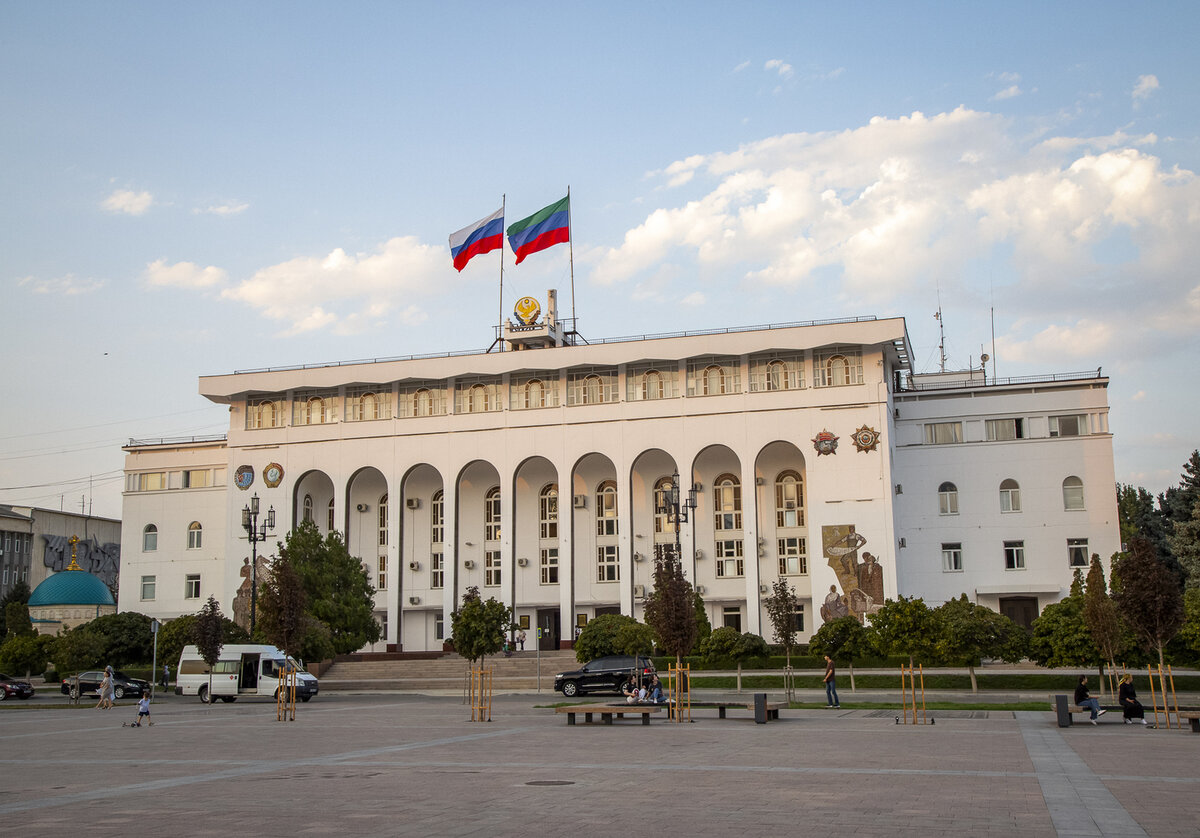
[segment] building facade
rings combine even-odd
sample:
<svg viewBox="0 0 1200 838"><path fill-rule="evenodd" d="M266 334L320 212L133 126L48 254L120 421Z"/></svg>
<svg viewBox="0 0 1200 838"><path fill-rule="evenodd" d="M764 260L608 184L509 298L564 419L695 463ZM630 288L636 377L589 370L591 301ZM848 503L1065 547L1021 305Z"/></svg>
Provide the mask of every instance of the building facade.
<svg viewBox="0 0 1200 838"><path fill-rule="evenodd" d="M362 559L377 589L376 610L389 648L440 649L453 607L470 586L511 605L518 623L540 632L544 649L569 645L577 628L601 613L642 615L657 552L679 544L685 572L705 601L710 622L771 636L762 601L780 577L798 591L802 640L827 616L871 613L885 598L917 593L935 601L963 593L998 608L999 598L1034 597L1039 607L1064 595L1071 572L1041 547L1042 460L1052 447L1067 471L1085 481L1092 510L1061 523L1107 558L1118 538L1104 379L1063 382L1062 393L1087 390L1097 422L1086 439L1047 436L1043 451L999 445L925 443L924 427L946 421L987 422L969 408L976 396L934 399L909 367L910 347L903 318L867 318L585 343L559 330L552 309L544 322L504 329L505 351L240 372L201 378L200 394L230 408L230 429L223 440L131 442L127 449L121 608L163 617L195 612L211 592L230 612L250 553L240 514L252 495L275 511L278 537L303 520L344 534L351 553ZM996 521L1013 524L1002 541L1027 541L1025 574L996 573L984 560L985 545L957 532L983 518L931 514L917 498L929 486L957 480L974 492L972 458L1029 456L1023 512ZM1027 397L1030 435L1045 417L1073 411L1015 389L987 402L1007 417L1007 401ZM963 570L941 573L941 544L971 544ZM676 484L689 519L678 527L663 506ZM971 387L989 394L1004 388L976 381ZM1082 467L1093 454L1108 466Z"/></svg>
<svg viewBox="0 0 1200 838"><path fill-rule="evenodd" d="M78 565L99 578L108 587L115 589L118 583L121 554L121 521L78 513L28 506L0 504L0 597L22 581L32 590L51 575L64 571L69 566L72 556L71 537L78 538L74 550Z"/></svg>

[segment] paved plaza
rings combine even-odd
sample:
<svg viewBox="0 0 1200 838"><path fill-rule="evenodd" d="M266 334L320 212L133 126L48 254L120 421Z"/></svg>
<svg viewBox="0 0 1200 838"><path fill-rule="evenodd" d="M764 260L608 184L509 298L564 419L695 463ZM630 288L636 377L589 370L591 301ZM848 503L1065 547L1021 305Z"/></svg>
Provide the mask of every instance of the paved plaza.
<svg viewBox="0 0 1200 838"><path fill-rule="evenodd" d="M299 707L293 723L277 723L274 703L242 701L210 707L171 696L155 705L153 728L122 728L137 713L131 701L116 709L0 709L0 826L11 836L269 835L436 836L788 835L823 836L1120 835L1200 835L1200 735L1122 725L1119 718L1059 730L1051 712L941 711L934 725L896 725L893 711L784 710L782 720L759 726L744 711L718 721L715 710L699 710L692 724L673 724L657 716L647 728L636 722L567 726L564 716L542 707L556 696L497 696L490 723L473 723L459 698L378 694L324 695Z"/></svg>

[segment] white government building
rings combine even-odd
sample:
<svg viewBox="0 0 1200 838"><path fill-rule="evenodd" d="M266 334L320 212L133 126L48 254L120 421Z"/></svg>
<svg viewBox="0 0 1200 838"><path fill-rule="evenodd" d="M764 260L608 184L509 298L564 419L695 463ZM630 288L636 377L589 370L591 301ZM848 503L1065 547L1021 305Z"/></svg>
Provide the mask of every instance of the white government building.
<svg viewBox="0 0 1200 838"><path fill-rule="evenodd" d="M804 640L828 614L869 614L884 597L920 596L933 605L962 593L1025 624L1067 593L1073 572L1097 552L1106 561L1120 547L1106 378L1098 371L995 380L981 370L923 375L912 373L905 319L866 317L586 342L558 318L550 291L545 315L526 297L490 351L244 371L200 378L200 394L231 411L227 436L185 440L131 440L127 450L119 608L165 618L196 612L211 593L229 614L250 552L241 512L253 495L275 511L277 539L302 520L342 532L377 586L376 611L385 639L375 649L418 651L442 648L451 610L469 586L510 605L520 624L543 629L543 649L570 645L576 628L598 614L619 612L641 618L657 545L675 544L676 526L658 508L677 471L685 512L689 493L696 504L679 530L685 572L705 601L710 622L772 637L762 600L781 576L799 592ZM275 536L259 549L274 553Z"/></svg>

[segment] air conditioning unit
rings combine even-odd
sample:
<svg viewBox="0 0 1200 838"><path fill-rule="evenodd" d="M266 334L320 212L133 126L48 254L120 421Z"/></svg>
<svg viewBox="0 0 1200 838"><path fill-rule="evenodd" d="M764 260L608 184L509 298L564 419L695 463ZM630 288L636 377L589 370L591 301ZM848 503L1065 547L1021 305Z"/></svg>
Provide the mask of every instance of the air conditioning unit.
<svg viewBox="0 0 1200 838"><path fill-rule="evenodd" d="M903 537L901 537L898 542L898 547L901 548L906 548L906 539Z"/></svg>
<svg viewBox="0 0 1200 838"><path fill-rule="evenodd" d="M418 596L410 596L408 599L410 605L419 605L422 599Z"/></svg>
<svg viewBox="0 0 1200 838"><path fill-rule="evenodd" d="M645 598L646 594L645 587L644 585L634 585L634 597L640 599Z"/></svg>
<svg viewBox="0 0 1200 838"><path fill-rule="evenodd" d="M767 594L769 591L769 586L765 585L760 585L759 590L760 594Z"/></svg>
<svg viewBox="0 0 1200 838"><path fill-rule="evenodd" d="M586 495L574 495L573 500L573 504L574 508L578 509L582 509L586 508Z"/></svg>
<svg viewBox="0 0 1200 838"><path fill-rule="evenodd" d="M422 565L417 561L410 561L408 566L411 571L418 571Z"/></svg>
<svg viewBox="0 0 1200 838"><path fill-rule="evenodd" d="M420 498L407 498L406 501L406 507L411 510L417 510L420 506Z"/></svg>
<svg viewBox="0 0 1200 838"><path fill-rule="evenodd" d="M517 563L519 567L524 567L528 566L529 562L527 558L522 557L517 559Z"/></svg>
<svg viewBox="0 0 1200 838"><path fill-rule="evenodd" d="M468 570L472 570L475 566L475 561L468 559L463 562L463 567Z"/></svg>
<svg viewBox="0 0 1200 838"><path fill-rule="evenodd" d="M765 479L760 476L756 476L755 481L755 485L760 486L765 485Z"/></svg>
<svg viewBox="0 0 1200 838"><path fill-rule="evenodd" d="M696 585L694 590L697 594L702 595L707 591L703 585Z"/></svg>
<svg viewBox="0 0 1200 838"><path fill-rule="evenodd" d="M701 560L704 558L704 554L702 550L696 549L694 552L694 558L697 560Z"/></svg>
<svg viewBox="0 0 1200 838"><path fill-rule="evenodd" d="M645 558L643 554L639 552L635 552L633 557L635 562L641 562L645 560Z"/></svg>
<svg viewBox="0 0 1200 838"><path fill-rule="evenodd" d="M357 511L361 513L367 512L369 508L367 504L359 503L356 507Z"/></svg>

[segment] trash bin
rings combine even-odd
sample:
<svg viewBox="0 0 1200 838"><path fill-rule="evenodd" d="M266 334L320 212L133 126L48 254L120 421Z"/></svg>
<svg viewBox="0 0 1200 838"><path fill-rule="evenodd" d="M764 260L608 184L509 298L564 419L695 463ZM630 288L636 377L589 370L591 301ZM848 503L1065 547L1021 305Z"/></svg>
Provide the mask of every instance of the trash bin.
<svg viewBox="0 0 1200 838"><path fill-rule="evenodd" d="M754 706L755 722L758 724L767 724L767 694L763 693L754 693Z"/></svg>

